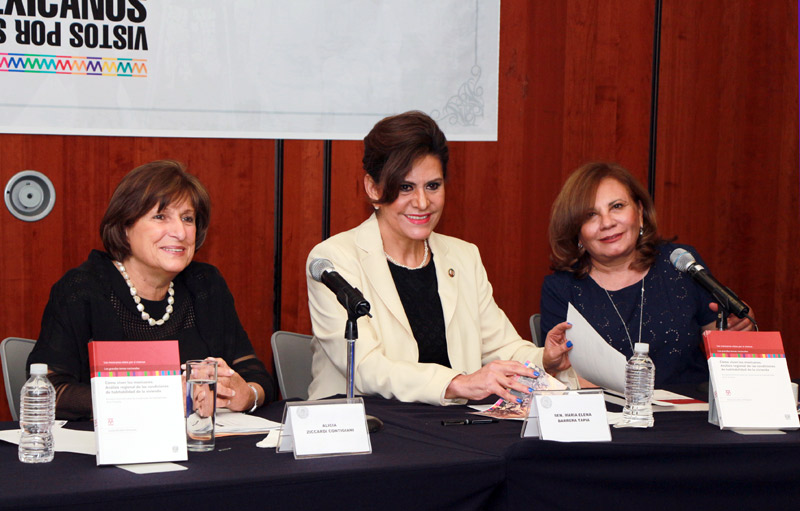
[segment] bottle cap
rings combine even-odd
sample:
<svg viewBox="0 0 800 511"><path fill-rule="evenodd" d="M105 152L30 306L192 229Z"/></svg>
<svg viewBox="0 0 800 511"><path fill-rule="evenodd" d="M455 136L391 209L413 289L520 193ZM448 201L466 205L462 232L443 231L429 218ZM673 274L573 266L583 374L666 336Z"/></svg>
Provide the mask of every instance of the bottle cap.
<svg viewBox="0 0 800 511"><path fill-rule="evenodd" d="M649 353L649 344L647 343L635 343L634 348L634 353L642 353L646 354Z"/></svg>
<svg viewBox="0 0 800 511"><path fill-rule="evenodd" d="M30 369L30 375L46 375L48 371L48 367L47 364L39 363L31 364Z"/></svg>

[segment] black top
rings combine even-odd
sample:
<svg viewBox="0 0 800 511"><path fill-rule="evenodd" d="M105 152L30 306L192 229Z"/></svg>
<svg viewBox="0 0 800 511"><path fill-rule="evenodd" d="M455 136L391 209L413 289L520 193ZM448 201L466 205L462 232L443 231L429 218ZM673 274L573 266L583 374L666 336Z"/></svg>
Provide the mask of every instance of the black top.
<svg viewBox="0 0 800 511"><path fill-rule="evenodd" d="M701 265L706 266L692 246L664 243L658 246L659 253L644 279L643 311L640 310L642 281L608 293L590 277L579 279L569 272L559 271L545 278L541 294L542 332L546 333L557 324L566 320L567 304L571 303L609 344L628 358L632 356L632 343L638 342L641 322L641 342L649 343L649 355L655 365L655 384L659 388L666 384L697 383L708 380L708 367L702 347L701 327L715 321L716 315L708 307L713 298L687 274L676 270L668 260L672 251L679 247L690 251Z"/></svg>
<svg viewBox="0 0 800 511"><path fill-rule="evenodd" d="M408 269L387 261L398 293L402 303L413 334L418 346L420 363L436 363L447 367L451 367L448 354L443 311L438 291L438 285L432 253L431 260L427 265L419 269Z"/></svg>
<svg viewBox="0 0 800 511"><path fill-rule="evenodd" d="M56 416L65 419L87 419L92 417L88 341L134 340L178 340L181 361L212 356L221 358L246 381L260 384L266 394L266 402L276 399L276 388L272 376L257 357L236 313L233 297L219 271L210 264L191 262L174 280L174 312L162 326L151 326L143 320L124 280L107 253L92 251L87 260L79 267L68 271L52 288L43 316L41 331L27 363L47 363L51 380L57 391ZM154 318L161 318L167 306L166 299L162 301L142 300L148 313Z"/></svg>

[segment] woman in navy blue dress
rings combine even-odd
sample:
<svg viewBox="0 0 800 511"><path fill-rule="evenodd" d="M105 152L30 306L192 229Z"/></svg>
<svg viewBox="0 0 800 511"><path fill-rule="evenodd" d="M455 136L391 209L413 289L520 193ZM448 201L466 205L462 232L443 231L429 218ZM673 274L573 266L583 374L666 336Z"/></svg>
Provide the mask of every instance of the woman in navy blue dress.
<svg viewBox="0 0 800 511"><path fill-rule="evenodd" d="M656 386L677 383L699 383L709 379L706 358L702 350L702 331L715 328L717 305L709 294L688 275L675 269L669 261L670 254L677 248L688 250L703 265L702 259L692 247L667 242L658 235L654 204L648 193L627 170L616 164L601 162L587 164L579 168L569 177L553 205L549 230L553 274L545 278L541 297L542 331L565 343L564 333L569 326L565 323L568 303L574 306L609 344L629 358L636 342L650 343L650 356L656 365ZM731 316L728 325L731 330L753 329L752 322Z"/></svg>

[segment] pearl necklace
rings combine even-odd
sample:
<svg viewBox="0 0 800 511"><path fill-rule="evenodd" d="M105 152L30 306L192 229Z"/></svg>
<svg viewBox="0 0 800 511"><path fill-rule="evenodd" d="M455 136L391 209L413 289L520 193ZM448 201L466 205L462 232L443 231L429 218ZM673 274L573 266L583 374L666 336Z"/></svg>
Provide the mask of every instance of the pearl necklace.
<svg viewBox="0 0 800 511"><path fill-rule="evenodd" d="M619 318L622 323L628 338L629 342L632 352L634 351L634 347L630 333L627 326L607 289L603 288L612 304ZM643 300L645 288L644 287L644 278L642 278L641 294L640 303L640 314L639 335L638 342L641 343L642 328L643 310Z"/></svg>
<svg viewBox="0 0 800 511"><path fill-rule="evenodd" d="M166 311L162 318L157 320L151 317L145 310L137 291L129 277L124 265L118 261L113 262L121 274L130 290L130 293L136 305L137 310L141 313L141 318L151 326L162 326L169 318L173 311L174 297L174 285L172 280L169 285Z"/></svg>
<svg viewBox="0 0 800 511"><path fill-rule="evenodd" d="M429 253L429 248L428 243L426 238L424 241L424 255L422 260L420 264L414 268L401 264L393 259L389 254L384 251L384 253L388 261L389 261L395 265L409 270L416 270L420 269L425 266L425 264L427 261Z"/></svg>

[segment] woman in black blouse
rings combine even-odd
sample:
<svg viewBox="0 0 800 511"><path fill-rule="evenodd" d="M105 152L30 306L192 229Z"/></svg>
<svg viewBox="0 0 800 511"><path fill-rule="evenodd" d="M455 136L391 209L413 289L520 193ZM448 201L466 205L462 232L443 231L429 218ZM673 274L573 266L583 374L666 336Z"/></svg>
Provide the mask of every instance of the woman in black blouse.
<svg viewBox="0 0 800 511"><path fill-rule="evenodd" d="M326 258L349 283L359 289L372 306L372 318L361 318L355 352L355 393L445 406L495 395L510 401L519 399L509 389L525 392L528 388L517 380L517 376L539 377L530 366L538 366L572 385L578 385L573 371L566 371L568 347L547 341L544 350L521 338L496 302L476 245L435 231L444 209L449 151L444 133L429 115L412 111L379 120L364 140L364 189L376 213L358 226L327 239L311 250L307 263ZM313 327L311 400L345 392L347 361L342 333L347 317L334 294L309 274L307 279L311 322Z"/></svg>
<svg viewBox="0 0 800 511"><path fill-rule="evenodd" d="M273 379L256 355L236 313L232 295L216 267L192 261L195 251L204 242L209 222L210 202L208 192L197 178L187 173L181 164L173 161L156 161L138 167L127 174L116 188L100 226L100 233L106 252L93 251L82 265L67 272L53 287L43 316L41 332L27 363L48 363L50 380L57 389L56 416L65 419L86 419L92 417L89 363L87 344L92 340L178 340L181 361L214 357L218 362L218 406L237 411L252 411L276 396Z"/></svg>

